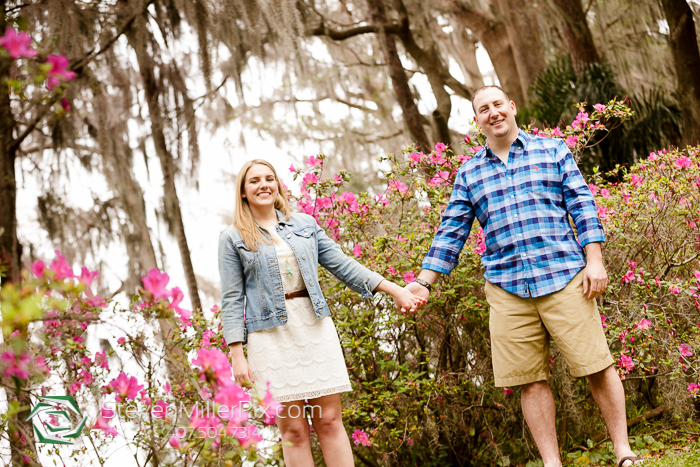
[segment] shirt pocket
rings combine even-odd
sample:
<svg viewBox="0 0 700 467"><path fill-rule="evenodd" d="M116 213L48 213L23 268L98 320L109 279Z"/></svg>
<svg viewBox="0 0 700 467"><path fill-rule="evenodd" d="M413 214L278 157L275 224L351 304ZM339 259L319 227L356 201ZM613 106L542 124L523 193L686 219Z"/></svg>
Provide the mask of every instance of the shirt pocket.
<svg viewBox="0 0 700 467"><path fill-rule="evenodd" d="M234 242L234 246L237 250L240 258L241 258L245 273L256 273L258 268L258 262L259 252L255 252L250 249L243 241Z"/></svg>
<svg viewBox="0 0 700 467"><path fill-rule="evenodd" d="M302 245L305 252L310 255L314 255L316 251L316 243L315 230L313 226L307 226L293 231L294 237L296 241ZM305 259L304 257L299 259Z"/></svg>
<svg viewBox="0 0 700 467"><path fill-rule="evenodd" d="M523 193L538 192L561 193L561 177L557 165L552 162L543 161L538 163L533 164L523 167L520 176L523 188Z"/></svg>

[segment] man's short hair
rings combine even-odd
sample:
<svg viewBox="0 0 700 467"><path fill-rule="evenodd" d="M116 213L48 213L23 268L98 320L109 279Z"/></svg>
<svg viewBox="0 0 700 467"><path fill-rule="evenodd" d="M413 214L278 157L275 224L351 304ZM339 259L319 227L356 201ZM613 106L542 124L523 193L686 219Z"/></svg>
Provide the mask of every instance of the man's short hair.
<svg viewBox="0 0 700 467"><path fill-rule="evenodd" d="M499 90L505 95L506 99L506 100L510 102L510 99L508 95L505 91L504 89L497 85L493 84L489 85L485 85L477 89L472 96L471 101L474 112L476 115L476 110L474 106L474 100L479 93L483 90L489 88L495 88Z"/></svg>

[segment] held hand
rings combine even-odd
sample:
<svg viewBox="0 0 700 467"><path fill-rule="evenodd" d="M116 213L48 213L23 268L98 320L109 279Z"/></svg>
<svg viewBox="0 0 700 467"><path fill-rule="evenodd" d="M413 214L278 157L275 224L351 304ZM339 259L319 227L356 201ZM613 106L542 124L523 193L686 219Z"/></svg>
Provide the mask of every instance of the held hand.
<svg viewBox="0 0 700 467"><path fill-rule="evenodd" d="M415 282L409 282L404 288L419 298L422 299L422 303L419 304L419 310L426 303L429 297L429 292L426 288Z"/></svg>
<svg viewBox="0 0 700 467"><path fill-rule="evenodd" d="M236 383L240 385L244 383L252 381L249 371L249 367L246 358L241 356L236 356L238 357L234 357L232 366L233 374Z"/></svg>
<svg viewBox="0 0 700 467"><path fill-rule="evenodd" d="M425 302L425 299L416 295L407 289L397 286L396 290L392 291L391 295L396 305L401 311L403 313L409 312L413 313L419 310Z"/></svg>
<svg viewBox="0 0 700 467"><path fill-rule="evenodd" d="M591 300L602 294L606 289L609 282L605 268L603 265L602 261L589 261L584 271L583 278L583 294L586 295L589 300Z"/></svg>

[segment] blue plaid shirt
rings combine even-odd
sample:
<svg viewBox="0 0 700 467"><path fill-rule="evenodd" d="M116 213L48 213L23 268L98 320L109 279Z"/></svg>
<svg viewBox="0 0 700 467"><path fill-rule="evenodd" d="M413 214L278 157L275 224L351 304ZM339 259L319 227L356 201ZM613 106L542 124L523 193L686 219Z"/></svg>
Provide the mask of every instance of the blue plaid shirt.
<svg viewBox="0 0 700 467"><path fill-rule="evenodd" d="M563 289L586 264L582 248L590 242L605 242L605 235L598 217L595 201L566 144L561 140L530 135L520 131L510 150L507 164L502 163L486 146L461 166L457 174L449 203L443 214L442 222L422 265L423 269L449 274L458 263L460 254L476 216L484 231L486 249L481 258L485 268L485 279L511 293L524 298L543 296ZM567 213L571 215L577 228L578 242L568 221Z"/></svg>

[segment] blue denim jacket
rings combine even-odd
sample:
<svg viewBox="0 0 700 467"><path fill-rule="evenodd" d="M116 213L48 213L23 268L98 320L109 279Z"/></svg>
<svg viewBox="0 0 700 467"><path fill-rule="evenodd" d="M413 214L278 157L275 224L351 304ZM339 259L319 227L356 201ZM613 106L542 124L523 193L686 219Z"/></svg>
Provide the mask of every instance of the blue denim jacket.
<svg viewBox="0 0 700 467"><path fill-rule="evenodd" d="M253 252L246 246L235 227L230 226L220 234L218 254L219 271L221 278L222 304L221 309L225 340L227 344L247 341L247 333L253 332L285 324L287 319L283 286L274 245L259 243L257 252ZM361 294L364 299L372 297L373 291L384 278L379 274L371 271L343 253L339 246L329 238L313 217L295 212L287 222L278 210L277 232L293 249L318 319L331 315L330 310L321 291L318 278L319 263L352 290Z"/></svg>

